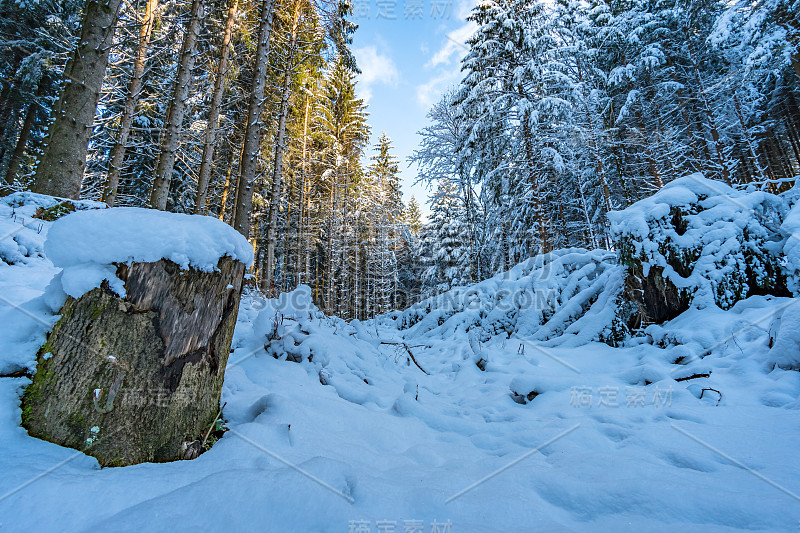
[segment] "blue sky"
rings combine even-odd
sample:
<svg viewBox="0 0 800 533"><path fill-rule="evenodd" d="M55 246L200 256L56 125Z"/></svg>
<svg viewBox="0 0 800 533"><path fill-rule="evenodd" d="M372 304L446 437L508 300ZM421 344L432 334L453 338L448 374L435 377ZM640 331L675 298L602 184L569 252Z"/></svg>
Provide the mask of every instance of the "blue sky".
<svg viewBox="0 0 800 533"><path fill-rule="evenodd" d="M354 0L353 21L360 26L354 37L353 50L362 73L359 77L358 93L369 105L369 122L372 126L371 147L383 131L392 139L402 172L404 197L407 202L414 194L426 213L428 193L423 185L412 185L416 178L415 168L408 166L407 157L411 155L418 144L417 132L427 125L426 113L446 89L460 81L460 61L465 52L464 42L474 31L474 25L465 21L474 0Z"/></svg>

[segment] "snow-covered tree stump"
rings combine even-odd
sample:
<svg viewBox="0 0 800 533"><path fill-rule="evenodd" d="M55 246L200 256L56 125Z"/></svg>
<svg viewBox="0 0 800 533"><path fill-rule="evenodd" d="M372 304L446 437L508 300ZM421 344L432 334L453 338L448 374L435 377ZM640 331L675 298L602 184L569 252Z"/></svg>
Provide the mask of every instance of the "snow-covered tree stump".
<svg viewBox="0 0 800 533"><path fill-rule="evenodd" d="M150 461L169 461L194 456L207 429L217 417L222 384L236 319L246 265L252 261L252 250L245 239L229 226L209 217L170 214L141 209L124 208L72 214L53 224L44 248L56 266L64 267L48 289L60 317L38 355L37 372L24 394L22 422L32 436L81 450L97 458L101 466L126 465Z"/></svg>
<svg viewBox="0 0 800 533"><path fill-rule="evenodd" d="M747 296L768 294L790 297L782 254L789 235L781 229L781 221L790 206L786 199L761 191L748 192L736 190L725 184L694 174L671 182L657 193L621 211L609 213L611 227L621 263L627 267L624 298L634 307L630 321L631 325L644 322L660 323L675 317L692 306L702 308L714 305L726 310Z"/></svg>

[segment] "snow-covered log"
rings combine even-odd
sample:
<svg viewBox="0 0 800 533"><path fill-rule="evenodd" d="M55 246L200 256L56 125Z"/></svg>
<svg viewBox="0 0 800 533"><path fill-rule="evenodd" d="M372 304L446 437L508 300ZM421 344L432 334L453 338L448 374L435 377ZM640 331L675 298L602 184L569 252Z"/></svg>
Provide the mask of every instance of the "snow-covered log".
<svg viewBox="0 0 800 533"><path fill-rule="evenodd" d="M134 208L78 212L55 222L49 231L44 251L54 264L63 269L49 285L46 297L60 317L37 356L37 371L24 395L22 420L31 435L85 451L105 466L180 459L193 456L218 411L221 389L239 304L245 267L252 262L252 249L237 231L214 218L158 212Z"/></svg>

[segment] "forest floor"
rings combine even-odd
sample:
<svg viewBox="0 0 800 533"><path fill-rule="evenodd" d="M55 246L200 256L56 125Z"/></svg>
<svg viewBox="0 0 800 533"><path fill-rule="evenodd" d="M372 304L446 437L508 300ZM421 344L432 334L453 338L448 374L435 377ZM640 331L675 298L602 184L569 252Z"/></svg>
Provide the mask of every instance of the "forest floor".
<svg viewBox="0 0 800 533"><path fill-rule="evenodd" d="M753 296L729 309L690 310L660 328L658 335L635 337L619 348L588 341L576 346L541 343L520 335L490 334L465 311L399 330L397 315L362 323L323 316L311 303L306 287L273 301L249 293L243 298L223 390L225 435L197 460L100 469L94 457L30 437L20 425L20 398L28 377L0 377L0 522L2 531L127 531L222 530L366 532L414 531L485 532L524 531L797 531L800 523L800 424L800 372L776 369L766 363L778 317L797 316L795 299ZM12 265L0 260L0 374L31 366L52 320L41 298L56 270L41 251L49 223L29 219L30 213L0 205L0 234L14 233L19 259Z"/></svg>

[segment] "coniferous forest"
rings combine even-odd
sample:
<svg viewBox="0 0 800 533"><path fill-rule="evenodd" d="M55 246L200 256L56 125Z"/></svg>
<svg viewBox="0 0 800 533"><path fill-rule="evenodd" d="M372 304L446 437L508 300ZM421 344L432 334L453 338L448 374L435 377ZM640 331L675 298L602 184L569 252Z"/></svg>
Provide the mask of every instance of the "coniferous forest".
<svg viewBox="0 0 800 533"><path fill-rule="evenodd" d="M101 2L2 2L2 171L8 189L36 191L66 197L102 200L110 206L140 206L176 212L214 215L234 226L252 241L257 257L253 273L262 290L275 293L308 283L321 307L344 316L361 318L411 303L399 284L410 282L414 228L420 228L418 207L402 205L397 163L389 137L383 134L375 147L368 146L370 131L367 108L355 91L357 67L349 48L355 25L346 20L352 9L346 2L150 1L129 3ZM94 52L91 65L79 60Z"/></svg>
<svg viewBox="0 0 800 533"><path fill-rule="evenodd" d="M349 1L151 0L126 3L116 0L3 0L0 4L0 168L7 190L31 190L58 196L100 200L111 206L138 206L183 213L210 214L231 224L251 241L255 249L254 283L272 295L307 283L321 309L345 318L364 318L409 305L423 297L488 278L535 254L565 247L612 248L607 213L631 205L679 177L696 171L737 188L754 187L776 193L791 187L800 167L800 6L790 0L770 0L758 3L699 0L631 1L480 1L469 17L478 26L462 62L462 79L429 111L430 125L420 132L420 145L408 162L398 160L386 133L371 147L368 107L355 91L358 66L350 49L355 28ZM424 225L417 200L403 204L398 167L409 162L432 191L429 217Z"/></svg>
<svg viewBox="0 0 800 533"><path fill-rule="evenodd" d="M796 531L800 514L800 151L800 0L452 0L454 17L357 23L366 0L0 0L0 531L214 531L394 533L702 531ZM421 15L451 1L399 0ZM430 198L403 196L424 186Z"/></svg>

